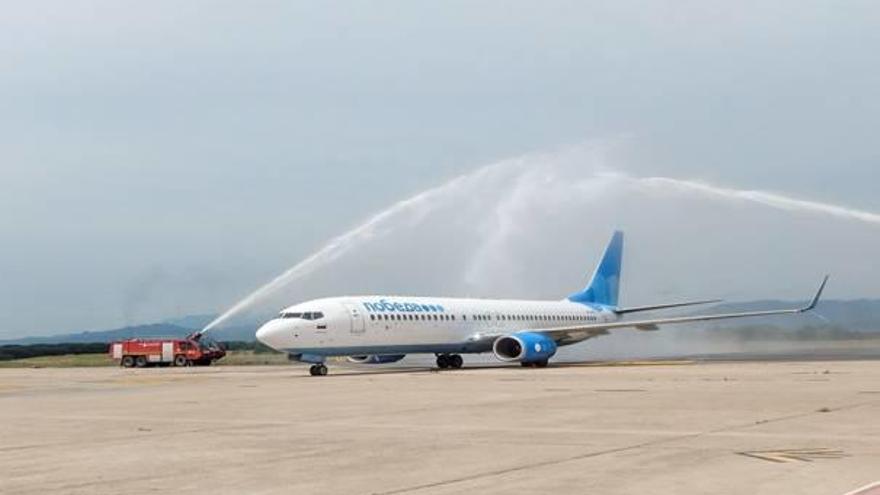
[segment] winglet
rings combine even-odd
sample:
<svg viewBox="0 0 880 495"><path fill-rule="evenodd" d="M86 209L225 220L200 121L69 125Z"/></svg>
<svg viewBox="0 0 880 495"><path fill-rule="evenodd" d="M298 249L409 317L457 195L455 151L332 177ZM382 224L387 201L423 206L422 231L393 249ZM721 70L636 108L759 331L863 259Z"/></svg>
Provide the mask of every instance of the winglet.
<svg viewBox="0 0 880 495"><path fill-rule="evenodd" d="M831 275L826 275L823 281L814 297L809 305L805 307L800 310L801 313L810 311L814 309L818 304L821 298L828 281Z"/></svg>

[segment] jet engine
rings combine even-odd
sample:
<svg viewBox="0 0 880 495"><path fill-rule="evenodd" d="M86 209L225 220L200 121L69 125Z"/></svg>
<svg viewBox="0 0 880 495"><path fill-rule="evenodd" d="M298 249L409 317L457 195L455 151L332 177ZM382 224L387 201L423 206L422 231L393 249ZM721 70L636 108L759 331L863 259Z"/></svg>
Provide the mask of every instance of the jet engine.
<svg viewBox="0 0 880 495"><path fill-rule="evenodd" d="M351 362L361 364L380 364L393 363L402 360L406 355L362 355L360 356L350 356L346 359Z"/></svg>
<svg viewBox="0 0 880 495"><path fill-rule="evenodd" d="M557 344L553 339L543 334L531 332L519 332L497 338L493 345L493 352L499 360L507 362L520 362L524 364L545 364L557 352Z"/></svg>

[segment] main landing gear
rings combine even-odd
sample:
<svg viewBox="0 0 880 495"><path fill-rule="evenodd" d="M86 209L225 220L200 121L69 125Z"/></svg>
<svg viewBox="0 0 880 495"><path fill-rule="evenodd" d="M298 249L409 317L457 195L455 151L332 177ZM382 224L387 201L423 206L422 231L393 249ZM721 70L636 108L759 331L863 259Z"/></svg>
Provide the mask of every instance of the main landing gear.
<svg viewBox="0 0 880 495"><path fill-rule="evenodd" d="M323 364L315 364L310 367L310 376L326 376L328 372L328 368Z"/></svg>
<svg viewBox="0 0 880 495"><path fill-rule="evenodd" d="M549 364L549 360L540 360L542 361L538 361L522 362L520 363L522 367L546 368Z"/></svg>
<svg viewBox="0 0 880 495"><path fill-rule="evenodd" d="M449 368L456 369L460 369L463 365L463 360L461 356L456 354L438 354L436 362L437 362L437 366L441 369L445 369Z"/></svg>

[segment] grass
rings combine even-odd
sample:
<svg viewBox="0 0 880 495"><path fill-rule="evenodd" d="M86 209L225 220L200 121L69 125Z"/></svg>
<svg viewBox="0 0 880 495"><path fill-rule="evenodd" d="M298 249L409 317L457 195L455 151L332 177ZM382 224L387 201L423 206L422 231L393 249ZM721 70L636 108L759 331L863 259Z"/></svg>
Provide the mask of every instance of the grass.
<svg viewBox="0 0 880 495"><path fill-rule="evenodd" d="M88 354L44 356L5 361L0 361L0 368L55 368L116 366L119 364L110 358L107 354Z"/></svg>
<svg viewBox="0 0 880 495"><path fill-rule="evenodd" d="M53 368L88 367L118 366L119 362L110 358L108 354L103 353L99 354L88 354L45 356L4 361L0 361L0 368ZM288 364L289 362L285 354L277 353L255 353L251 351L229 351L225 357L215 364L229 366L256 365L273 365Z"/></svg>
<svg viewBox="0 0 880 495"><path fill-rule="evenodd" d="M228 351L226 356L222 359L216 362L217 365L228 366L254 365L280 365L289 364L286 354L278 353L256 353L253 351Z"/></svg>

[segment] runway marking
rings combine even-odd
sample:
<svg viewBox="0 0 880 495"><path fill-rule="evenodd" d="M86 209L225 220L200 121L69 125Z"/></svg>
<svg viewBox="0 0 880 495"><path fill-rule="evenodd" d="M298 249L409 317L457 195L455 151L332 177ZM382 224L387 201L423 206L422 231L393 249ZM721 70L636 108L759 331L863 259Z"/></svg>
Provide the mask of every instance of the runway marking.
<svg viewBox="0 0 880 495"><path fill-rule="evenodd" d="M844 495L880 495L880 482L877 482L848 493Z"/></svg>
<svg viewBox="0 0 880 495"><path fill-rule="evenodd" d="M373 495L397 495L422 491L433 488L442 487L483 479L501 476L512 473L575 462L603 456L615 454L672 443L679 441L728 433L734 433L738 430L747 429L762 425L787 421L817 414L816 412L806 412L781 416L754 423L734 425L703 431L655 439L605 450L594 451L576 455L526 464L512 466L454 478L378 492ZM850 404L836 408L835 411L847 410L874 404L874 401Z"/></svg>
<svg viewBox="0 0 880 495"><path fill-rule="evenodd" d="M839 459L849 456L842 451L826 448L805 448L803 449L792 449L744 452L738 452L739 455L776 463L805 462L811 462L822 459Z"/></svg>

